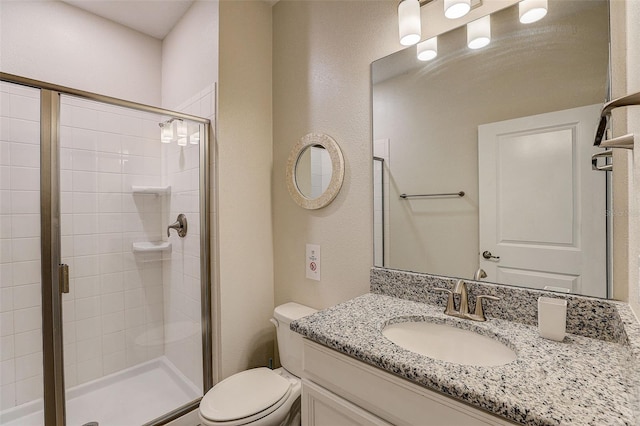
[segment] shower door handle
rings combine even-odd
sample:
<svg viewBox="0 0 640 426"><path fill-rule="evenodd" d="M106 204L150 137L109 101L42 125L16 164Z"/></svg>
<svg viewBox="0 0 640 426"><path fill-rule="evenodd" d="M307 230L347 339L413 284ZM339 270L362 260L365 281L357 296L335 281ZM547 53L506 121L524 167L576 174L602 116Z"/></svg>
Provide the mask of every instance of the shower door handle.
<svg viewBox="0 0 640 426"><path fill-rule="evenodd" d="M61 293L69 293L69 268L67 264L59 264L59 268L58 266L59 272L59 279L60 289Z"/></svg>

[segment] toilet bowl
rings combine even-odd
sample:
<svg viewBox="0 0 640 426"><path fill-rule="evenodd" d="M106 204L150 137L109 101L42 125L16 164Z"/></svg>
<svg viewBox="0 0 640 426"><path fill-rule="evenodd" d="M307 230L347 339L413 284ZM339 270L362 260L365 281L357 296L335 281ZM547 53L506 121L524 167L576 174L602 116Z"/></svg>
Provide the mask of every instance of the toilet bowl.
<svg viewBox="0 0 640 426"><path fill-rule="evenodd" d="M233 375L222 381L208 391L201 401L199 411L200 422L204 426L239 426L243 425L260 426L300 426L300 406L301 382L299 378L302 371L302 337L289 329L290 322L316 312L316 310L296 303L290 302L275 308L274 316L271 320L276 326L279 352L283 368L272 370L264 367L247 370Z"/></svg>
<svg viewBox="0 0 640 426"><path fill-rule="evenodd" d="M301 392L301 384L300 379L290 374L282 368L275 370L262 367L241 372L230 377L219 383L207 393L200 404L200 419L203 425L210 426L239 426L243 425L262 426L280 425L284 426L295 425L295 405L299 403L299 399ZM299 414L297 420L299 425Z"/></svg>

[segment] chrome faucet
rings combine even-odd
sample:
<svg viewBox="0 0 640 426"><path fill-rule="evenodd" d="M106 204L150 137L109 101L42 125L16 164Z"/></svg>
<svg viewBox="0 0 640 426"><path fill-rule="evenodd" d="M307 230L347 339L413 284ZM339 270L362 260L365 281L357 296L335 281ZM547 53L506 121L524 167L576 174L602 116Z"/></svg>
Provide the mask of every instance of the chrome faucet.
<svg viewBox="0 0 640 426"><path fill-rule="evenodd" d="M474 278L473 276L474 281L479 281L482 279L487 277L487 273L481 268L478 268L474 274Z"/></svg>
<svg viewBox="0 0 640 426"><path fill-rule="evenodd" d="M447 305L444 313L451 316L478 321L486 321L486 318L484 314L482 302L483 299L494 300L499 300L500 298L488 295L480 295L476 297L475 310L473 314L469 312L468 297L468 292L466 284L463 279L459 279L452 290L441 288L434 288L433 291L439 291L448 293ZM454 293L460 296L459 306L456 308L455 304Z"/></svg>
<svg viewBox="0 0 640 426"><path fill-rule="evenodd" d="M453 290L453 294L457 294L460 295L460 298L458 310L459 316L462 317L469 314L468 297L468 292L466 283L461 279L456 282Z"/></svg>

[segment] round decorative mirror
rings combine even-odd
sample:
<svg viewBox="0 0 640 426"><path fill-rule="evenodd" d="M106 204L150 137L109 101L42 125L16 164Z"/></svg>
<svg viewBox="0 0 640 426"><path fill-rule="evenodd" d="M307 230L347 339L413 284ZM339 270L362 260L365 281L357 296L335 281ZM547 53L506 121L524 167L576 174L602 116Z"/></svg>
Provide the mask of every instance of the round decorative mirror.
<svg viewBox="0 0 640 426"><path fill-rule="evenodd" d="M326 206L336 197L342 185L344 174L344 160L340 148L334 139L324 134L310 133L301 138L293 148L288 158L287 171L287 186L290 194L295 202L300 206L306 209L318 209Z"/></svg>

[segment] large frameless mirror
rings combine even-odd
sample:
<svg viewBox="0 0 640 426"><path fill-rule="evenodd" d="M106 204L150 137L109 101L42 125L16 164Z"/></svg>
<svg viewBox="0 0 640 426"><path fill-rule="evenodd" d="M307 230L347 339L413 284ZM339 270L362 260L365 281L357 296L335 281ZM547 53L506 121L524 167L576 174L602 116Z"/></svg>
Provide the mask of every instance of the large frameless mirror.
<svg viewBox="0 0 640 426"><path fill-rule="evenodd" d="M606 0L583 1L549 0L547 17L530 25L519 23L517 4L491 15L491 44L479 50L468 49L465 26L438 36L438 57L426 63L418 60L413 46L372 63L374 184L375 262L377 266L471 279L536 288L546 288L606 298L610 271L607 253L607 172L591 170L592 145L600 109L608 94L609 34L609 8Z"/></svg>

